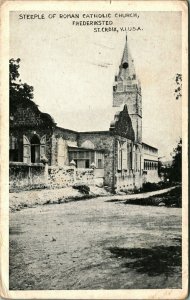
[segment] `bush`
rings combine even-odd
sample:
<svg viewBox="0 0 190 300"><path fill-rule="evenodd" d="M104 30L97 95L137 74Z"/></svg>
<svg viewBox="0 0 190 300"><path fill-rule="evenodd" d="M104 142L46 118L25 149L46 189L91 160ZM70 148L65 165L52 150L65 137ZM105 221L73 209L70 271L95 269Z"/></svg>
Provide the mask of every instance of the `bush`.
<svg viewBox="0 0 190 300"><path fill-rule="evenodd" d="M75 189L76 189L83 194L88 195L89 195L90 190L89 186L82 184L76 184L72 187Z"/></svg>
<svg viewBox="0 0 190 300"><path fill-rule="evenodd" d="M142 186L141 192L147 192L154 191L170 187L171 185L171 183L169 182L162 182L162 181L158 183L154 183L148 182L143 184L143 188Z"/></svg>

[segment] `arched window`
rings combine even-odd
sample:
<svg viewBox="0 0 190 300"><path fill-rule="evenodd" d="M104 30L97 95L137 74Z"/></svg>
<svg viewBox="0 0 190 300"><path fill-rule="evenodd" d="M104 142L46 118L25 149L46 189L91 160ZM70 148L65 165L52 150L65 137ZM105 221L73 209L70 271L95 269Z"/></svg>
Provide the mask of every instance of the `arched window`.
<svg viewBox="0 0 190 300"><path fill-rule="evenodd" d="M31 162L34 163L39 163L40 161L40 140L37 135L34 135L31 140Z"/></svg>

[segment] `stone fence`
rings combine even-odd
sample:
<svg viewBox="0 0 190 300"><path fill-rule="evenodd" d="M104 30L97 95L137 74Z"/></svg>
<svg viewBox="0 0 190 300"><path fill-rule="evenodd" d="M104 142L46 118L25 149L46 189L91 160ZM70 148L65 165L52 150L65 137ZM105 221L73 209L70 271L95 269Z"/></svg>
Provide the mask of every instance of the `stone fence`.
<svg viewBox="0 0 190 300"><path fill-rule="evenodd" d="M60 188L73 185L79 183L89 185L95 185L97 180L99 184L100 179L96 178L94 169L78 169L74 166L66 166L62 167L45 165L41 163L30 164L19 162L10 162L9 167L9 185L10 191L11 191L40 188L48 187L51 188ZM102 182L103 184L103 177Z"/></svg>
<svg viewBox="0 0 190 300"><path fill-rule="evenodd" d="M123 175L120 173L116 173L116 190L118 190L131 191L135 189L135 188L138 189L142 187L142 175L138 172L127 174L124 173Z"/></svg>
<svg viewBox="0 0 190 300"><path fill-rule="evenodd" d="M56 167L53 166L48 168L48 186L52 188L59 188L69 186L71 186L77 183L83 183L89 185L93 185L94 183L94 170L92 169L78 169L73 166L63 167Z"/></svg>
<svg viewBox="0 0 190 300"><path fill-rule="evenodd" d="M46 179L45 168L44 164L40 163L30 164L19 162L10 162L9 167L9 187L10 191L13 190L23 190L29 187L37 188L41 188L45 186L47 181Z"/></svg>
<svg viewBox="0 0 190 300"><path fill-rule="evenodd" d="M103 186L104 182L104 175L101 169L84 169L80 168L78 169L74 166L66 166L62 167L56 166L49 166L46 164L38 163L30 164L19 162L10 162L9 169L9 185L10 191L15 191L20 190L40 188L48 187L51 188L60 188L64 187L71 186L78 183L89 185L94 185ZM148 182L156 182L160 181L160 180L156 171L152 170L145 174L141 174L137 172L128 174L124 173L125 174L117 173L116 176L116 184L115 186L116 190L133 190L142 187L142 184Z"/></svg>
<svg viewBox="0 0 190 300"><path fill-rule="evenodd" d="M149 182L152 183L157 183L162 180L161 179L158 175L158 171L156 170L146 170L148 171L144 171L143 174L143 183Z"/></svg>
<svg viewBox="0 0 190 300"><path fill-rule="evenodd" d="M124 172L123 174L119 173L116 173L116 186L115 184L116 190L121 190L128 191L141 188L143 185L143 184L148 182L153 183L157 183L162 180L159 178L157 170L150 170L148 171L142 173L144 174L140 174L140 172L136 172L128 174L127 174Z"/></svg>

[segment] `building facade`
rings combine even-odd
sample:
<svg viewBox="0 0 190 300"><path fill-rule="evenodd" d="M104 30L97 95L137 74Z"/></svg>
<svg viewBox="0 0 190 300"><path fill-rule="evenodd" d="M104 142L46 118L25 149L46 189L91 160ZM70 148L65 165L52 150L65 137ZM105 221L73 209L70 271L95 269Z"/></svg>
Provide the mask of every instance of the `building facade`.
<svg viewBox="0 0 190 300"><path fill-rule="evenodd" d="M142 100L140 83L136 75L133 61L130 55L126 38L126 43L124 49L118 74L115 78L113 89L113 106L118 108L119 111L115 114L114 118L107 130L103 131L78 132L64 128L58 127L50 115L41 112L32 100L18 101L10 111L10 162L34 166L41 166L45 161L51 168L52 166L64 168L71 164L78 169L93 169L95 177L101 179L103 184L110 187L113 190L132 190L136 188L140 188L144 182L149 181L153 182L158 181L157 171L158 165L158 150L146 144L142 143Z"/></svg>

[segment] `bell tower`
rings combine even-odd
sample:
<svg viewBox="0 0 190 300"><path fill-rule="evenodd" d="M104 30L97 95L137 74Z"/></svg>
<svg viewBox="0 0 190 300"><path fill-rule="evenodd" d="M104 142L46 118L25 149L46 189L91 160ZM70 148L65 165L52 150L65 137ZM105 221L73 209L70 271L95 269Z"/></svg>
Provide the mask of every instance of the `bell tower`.
<svg viewBox="0 0 190 300"><path fill-rule="evenodd" d="M131 119L135 135L135 142L141 144L142 142L142 104L141 87L140 82L137 77L135 71L134 62L129 51L127 37L126 35L126 40L122 58L118 73L115 77L115 80L113 86L113 107L123 107L126 103L129 115Z"/></svg>

